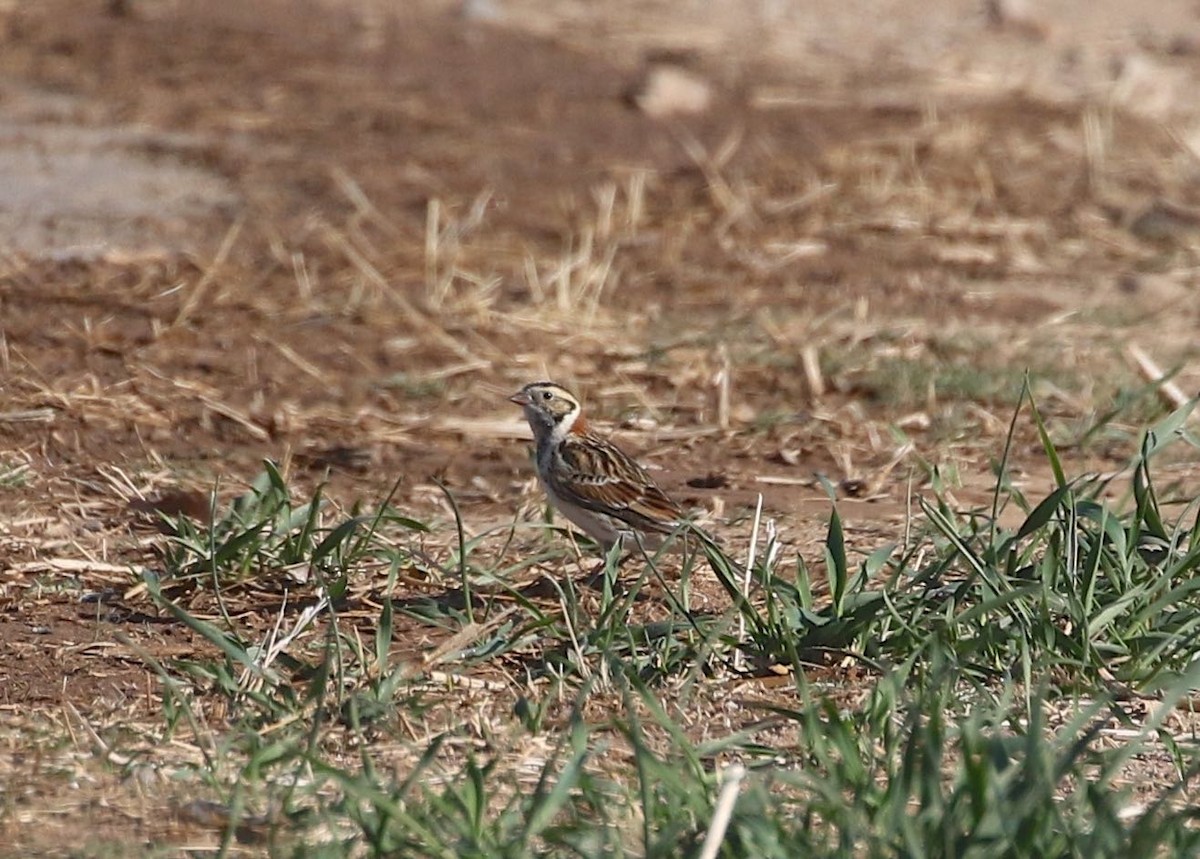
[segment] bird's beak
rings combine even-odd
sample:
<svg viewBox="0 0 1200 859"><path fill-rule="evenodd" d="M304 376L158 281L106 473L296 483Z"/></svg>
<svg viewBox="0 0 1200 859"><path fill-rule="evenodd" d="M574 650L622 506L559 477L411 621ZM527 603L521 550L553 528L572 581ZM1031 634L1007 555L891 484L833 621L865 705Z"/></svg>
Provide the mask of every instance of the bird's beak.
<svg viewBox="0 0 1200 859"><path fill-rule="evenodd" d="M509 396L509 401L522 407L530 405L532 401L529 395L524 391L520 391L510 397Z"/></svg>

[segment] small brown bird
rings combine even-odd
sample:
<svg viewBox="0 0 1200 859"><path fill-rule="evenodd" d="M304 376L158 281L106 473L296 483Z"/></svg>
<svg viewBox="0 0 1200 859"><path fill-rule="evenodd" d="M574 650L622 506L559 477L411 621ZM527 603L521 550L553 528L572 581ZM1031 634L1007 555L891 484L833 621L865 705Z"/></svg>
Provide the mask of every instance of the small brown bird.
<svg viewBox="0 0 1200 859"><path fill-rule="evenodd" d="M684 511L658 487L642 467L609 441L590 432L579 401L570 391L554 382L545 381L528 384L509 399L522 407L536 441L535 463L540 481L553 507L601 545L607 553L614 545L655 547L684 521Z"/></svg>

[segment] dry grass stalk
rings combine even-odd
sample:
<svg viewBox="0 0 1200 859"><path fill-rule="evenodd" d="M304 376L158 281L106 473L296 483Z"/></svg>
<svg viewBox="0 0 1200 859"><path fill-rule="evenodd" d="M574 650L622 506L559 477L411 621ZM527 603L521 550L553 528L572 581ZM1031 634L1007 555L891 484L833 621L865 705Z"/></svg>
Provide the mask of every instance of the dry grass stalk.
<svg viewBox="0 0 1200 859"><path fill-rule="evenodd" d="M1182 407L1191 399L1175 382L1170 380L1160 366L1142 349L1135 343L1130 342L1126 348L1126 353L1140 374L1148 381L1157 385L1157 391L1160 397L1168 407L1175 409Z"/></svg>
<svg viewBox="0 0 1200 859"><path fill-rule="evenodd" d="M273 347L286 360L299 370L312 378L323 387L330 387L334 384L331 379L314 364L304 358L291 347L282 341L273 338L269 338L260 333L255 335L255 341Z"/></svg>
<svg viewBox="0 0 1200 859"><path fill-rule="evenodd" d="M114 564L76 558L47 558L40 560L13 564L10 569L22 573L38 573L47 572L129 574L131 569L130 564Z"/></svg>
<svg viewBox="0 0 1200 859"><path fill-rule="evenodd" d="M438 342L466 361L482 360L448 332L431 317L417 308L396 288L382 274L341 232L330 227L325 231L328 241L339 250L364 279L376 287L382 295L400 311L402 315L414 328L427 333Z"/></svg>
<svg viewBox="0 0 1200 859"><path fill-rule="evenodd" d="M293 252L289 257L297 287L298 296L300 305L306 307L311 305L313 294L313 286L304 255L299 252Z"/></svg>
<svg viewBox="0 0 1200 859"><path fill-rule="evenodd" d="M756 555L763 503L763 497L760 492L757 497L756 505L742 586L742 596L748 599ZM746 619L744 613L739 613L738 620L738 641L744 641L746 636ZM745 671L745 656L740 648L735 653L735 669L739 671Z"/></svg>
<svg viewBox="0 0 1200 859"><path fill-rule="evenodd" d="M1083 129L1086 176L1089 188L1094 194L1099 191L1104 168L1111 130L1105 126L1095 108L1090 108L1083 113Z"/></svg>
<svg viewBox="0 0 1200 859"><path fill-rule="evenodd" d="M689 132L682 129L675 129L675 136L687 155L698 167L705 179L712 201L723 214L721 233L730 226L752 217L753 207L747 194L737 194L721 172L739 148L744 132L744 128L738 127L733 130L723 143L715 156L710 156L699 141Z"/></svg>
<svg viewBox="0 0 1200 859"><path fill-rule="evenodd" d="M115 752L109 744L105 742L69 699L63 703L68 714L83 731L94 754L103 760L118 767L126 767L133 761L133 757Z"/></svg>
<svg viewBox="0 0 1200 859"><path fill-rule="evenodd" d="M597 206L597 213L595 230L598 238L602 241L606 241L613 235L614 216L617 194L617 186L610 182L593 189L592 194Z"/></svg>
<svg viewBox="0 0 1200 859"><path fill-rule="evenodd" d="M441 201L435 197L430 200L427 206L424 237L425 255L425 278L430 306L436 309L440 307L448 287L439 274L442 230L441 229Z"/></svg>
<svg viewBox="0 0 1200 859"><path fill-rule="evenodd" d="M718 348L718 359L720 363L720 367L714 379L718 394L717 411L717 423L719 428L724 431L730 429L730 398L731 378L732 374L731 359L726 344L721 343Z"/></svg>
<svg viewBox="0 0 1200 859"><path fill-rule="evenodd" d="M808 344L801 348L800 354L802 366L809 389L810 397L815 400L821 398L825 393L826 388L820 366L818 351L815 345Z"/></svg>
<svg viewBox="0 0 1200 859"><path fill-rule="evenodd" d="M399 228L377 208L359 184L349 174L342 166L334 166L331 173L336 185L355 207L356 211L355 218L359 219L366 218L383 227L393 234L399 234Z"/></svg>
<svg viewBox="0 0 1200 859"><path fill-rule="evenodd" d="M185 323L195 310L208 288L227 261L244 224L244 216L239 216L226 233L212 261L206 268L197 283L183 303L172 324L177 327Z"/></svg>
<svg viewBox="0 0 1200 859"><path fill-rule="evenodd" d="M715 859L719 852L739 793L741 783L747 771L741 764L732 764L722 773L720 790L711 822L700 851L699 859Z"/></svg>
<svg viewBox="0 0 1200 859"><path fill-rule="evenodd" d="M770 485L786 486L807 487L814 485L815 481L812 477L803 478L772 475L756 475L754 478L755 482Z"/></svg>
<svg viewBox="0 0 1200 859"><path fill-rule="evenodd" d="M17 410L6 412L0 412L0 423L51 423L55 420L56 410L51 408L40 408L38 409Z"/></svg>

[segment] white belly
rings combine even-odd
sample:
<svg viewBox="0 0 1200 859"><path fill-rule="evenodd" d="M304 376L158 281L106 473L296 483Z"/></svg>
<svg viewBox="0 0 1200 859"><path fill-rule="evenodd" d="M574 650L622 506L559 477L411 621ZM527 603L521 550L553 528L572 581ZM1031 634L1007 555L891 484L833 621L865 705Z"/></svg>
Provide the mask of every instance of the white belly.
<svg viewBox="0 0 1200 859"><path fill-rule="evenodd" d="M601 545L607 550L622 537L622 532L617 529L609 518L594 513L564 500L557 496L550 487L543 482L542 486L553 507L565 518Z"/></svg>

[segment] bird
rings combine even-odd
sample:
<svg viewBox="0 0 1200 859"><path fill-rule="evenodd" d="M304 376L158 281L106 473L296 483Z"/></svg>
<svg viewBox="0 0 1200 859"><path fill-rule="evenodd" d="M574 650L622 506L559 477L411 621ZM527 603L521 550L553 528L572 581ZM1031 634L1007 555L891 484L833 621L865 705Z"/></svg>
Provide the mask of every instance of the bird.
<svg viewBox="0 0 1200 859"><path fill-rule="evenodd" d="M645 469L612 442L594 433L585 419L580 400L565 387L550 381L538 381L526 385L508 399L522 408L534 436L536 470L544 492L555 509L599 544L606 554L616 546L652 549L659 547L666 536L678 530L687 521L683 509L656 484Z"/></svg>

